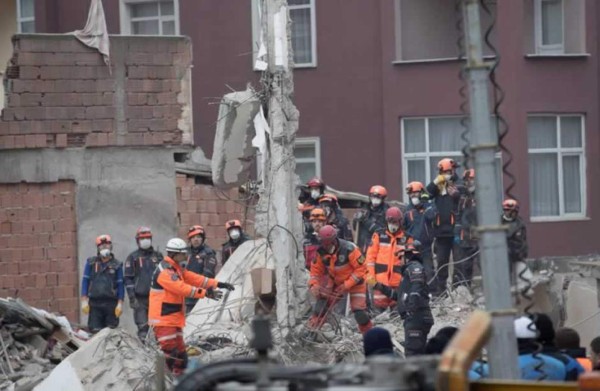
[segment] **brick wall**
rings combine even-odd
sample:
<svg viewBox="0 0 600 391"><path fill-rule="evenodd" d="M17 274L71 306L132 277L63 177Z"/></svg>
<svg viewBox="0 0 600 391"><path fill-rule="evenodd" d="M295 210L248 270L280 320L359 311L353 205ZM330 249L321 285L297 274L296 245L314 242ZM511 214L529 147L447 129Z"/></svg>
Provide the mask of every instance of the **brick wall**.
<svg viewBox="0 0 600 391"><path fill-rule="evenodd" d="M76 254L77 246L75 206L75 183L71 181L61 181L56 183L44 184L0 184L0 281L0 297L12 296L21 298L31 305L51 311L63 313L73 322L78 322L78 278Z"/></svg>
<svg viewBox="0 0 600 391"><path fill-rule="evenodd" d="M178 145L191 142L191 117L189 113L189 72L191 61L191 42L185 37L158 38L154 37L111 37L111 69L106 66L101 55L96 51L86 47L71 35L41 35L18 35L13 38L14 52L5 75L7 100L0 122L0 149L91 147L123 145L131 146Z"/></svg>
<svg viewBox="0 0 600 391"><path fill-rule="evenodd" d="M177 174L176 183L177 181L178 220L179 224L178 233L180 237L187 238L187 231L191 225L200 224L206 229L207 243L216 250L220 251L222 243L228 240L224 226L229 219L237 219L241 221L247 233L254 236L254 201L244 201L245 195L239 193L237 189L233 189L226 191L221 191L209 184L196 184L194 177L181 174Z"/></svg>

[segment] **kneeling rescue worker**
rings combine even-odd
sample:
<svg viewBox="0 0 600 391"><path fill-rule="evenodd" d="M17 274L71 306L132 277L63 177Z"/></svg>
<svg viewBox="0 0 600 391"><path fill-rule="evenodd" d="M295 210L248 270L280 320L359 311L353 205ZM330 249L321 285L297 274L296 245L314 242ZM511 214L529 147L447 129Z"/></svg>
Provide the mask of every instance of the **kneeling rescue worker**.
<svg viewBox="0 0 600 391"><path fill-rule="evenodd" d="M163 261L159 263L153 274L149 306L149 324L153 327L155 336L161 349L165 354L168 368L176 376L181 375L187 366L188 359L183 337L183 328L185 324L185 298L193 298L197 299L206 297L219 300L223 294L214 288L221 288L234 291L234 285L208 278L185 269L184 264L187 259L187 245L185 241L179 238L174 238L168 241L166 248L167 255Z"/></svg>
<svg viewBox="0 0 600 391"><path fill-rule="evenodd" d="M366 309L366 284L364 279L366 272L365 259L358 247L351 242L338 238L336 229L330 225L325 225L318 233L320 244L316 257L311 266L310 272L309 287L311 293L317 300L313 310L313 314L309 321L309 327L317 329L321 327L325 321L328 311L342 298L344 294L349 293L350 305L360 332L364 334L373 326Z"/></svg>

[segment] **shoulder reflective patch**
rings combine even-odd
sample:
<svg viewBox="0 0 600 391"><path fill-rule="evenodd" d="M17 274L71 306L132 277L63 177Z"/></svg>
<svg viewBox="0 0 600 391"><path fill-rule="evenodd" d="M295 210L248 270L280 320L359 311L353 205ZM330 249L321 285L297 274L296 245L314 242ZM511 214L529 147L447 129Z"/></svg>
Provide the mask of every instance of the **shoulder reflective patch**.
<svg viewBox="0 0 600 391"><path fill-rule="evenodd" d="M362 255L358 258L357 263L360 265L364 264L365 260L365 256L363 255Z"/></svg>

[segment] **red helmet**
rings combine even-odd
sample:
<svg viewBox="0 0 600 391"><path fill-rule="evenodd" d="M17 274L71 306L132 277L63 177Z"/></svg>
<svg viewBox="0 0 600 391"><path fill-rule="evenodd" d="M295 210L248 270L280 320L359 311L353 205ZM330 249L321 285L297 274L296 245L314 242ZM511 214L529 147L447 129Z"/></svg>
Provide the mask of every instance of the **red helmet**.
<svg viewBox="0 0 600 391"><path fill-rule="evenodd" d="M242 226L240 221L238 220L230 220L226 222L225 226L226 230L228 230L232 228L237 228L242 229Z"/></svg>
<svg viewBox="0 0 600 391"><path fill-rule="evenodd" d="M407 194L424 191L424 185L420 182L416 181L412 181L414 182L411 182L407 185L406 190Z"/></svg>
<svg viewBox="0 0 600 391"><path fill-rule="evenodd" d="M391 207L386 211L385 218L386 216L386 221L391 222L391 221L399 223L402 223L403 218L401 210L397 207Z"/></svg>
<svg viewBox="0 0 600 391"><path fill-rule="evenodd" d="M317 187L322 189L325 187L325 183L319 178L318 177L314 177L308 181L306 185L310 188L313 187Z"/></svg>
<svg viewBox="0 0 600 391"><path fill-rule="evenodd" d="M370 196L377 196L381 198L385 198L387 195L387 189L384 187L379 185L375 185L370 188L369 193Z"/></svg>
<svg viewBox="0 0 600 391"><path fill-rule="evenodd" d="M463 174L463 179L464 181L469 180L471 180L475 178L475 170L473 169L467 169L469 170L465 170L465 171Z"/></svg>
<svg viewBox="0 0 600 391"><path fill-rule="evenodd" d="M503 201L502 206L503 210L508 211L514 211L518 212L520 207L518 201L517 201L513 199L507 199Z"/></svg>
<svg viewBox="0 0 600 391"><path fill-rule="evenodd" d="M105 234L98 236L95 241L96 245L96 246L100 246L102 244L112 244L112 239L110 235Z"/></svg>
<svg viewBox="0 0 600 391"><path fill-rule="evenodd" d="M333 203L338 204L338 200L336 196L330 193L325 194L319 198L318 202L321 203L325 202L329 202Z"/></svg>
<svg viewBox="0 0 600 391"><path fill-rule="evenodd" d="M137 241L137 239L146 238L152 238L152 233L150 229L150 228L142 226L141 228L140 226L136 232L136 236L135 237Z"/></svg>
<svg viewBox="0 0 600 391"><path fill-rule="evenodd" d="M326 216L324 210L320 208L314 208L311 212L310 214L309 221L316 221L314 220L322 221L326 221Z"/></svg>
<svg viewBox="0 0 600 391"><path fill-rule="evenodd" d="M334 227L330 225L325 225L319 230L318 235L320 243L325 246L331 245L337 241L337 229Z"/></svg>
<svg viewBox="0 0 600 391"><path fill-rule="evenodd" d="M205 232L204 228L200 225L192 225L188 230L188 235L187 233L188 239L190 239L197 235L202 235L200 236L205 237Z"/></svg>
<svg viewBox="0 0 600 391"><path fill-rule="evenodd" d="M438 162L438 168L440 172L451 170L455 169L459 165L452 159L448 158L444 158Z"/></svg>

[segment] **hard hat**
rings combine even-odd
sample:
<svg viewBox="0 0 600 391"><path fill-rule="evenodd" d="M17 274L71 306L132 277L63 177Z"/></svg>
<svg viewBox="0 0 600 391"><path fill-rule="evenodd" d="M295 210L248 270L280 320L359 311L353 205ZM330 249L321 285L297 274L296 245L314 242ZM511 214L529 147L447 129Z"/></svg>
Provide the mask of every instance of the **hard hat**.
<svg viewBox="0 0 600 391"><path fill-rule="evenodd" d="M136 239L147 238L152 238L152 236L153 236L150 228L143 226L141 228L140 226L136 232L136 236L135 237Z"/></svg>
<svg viewBox="0 0 600 391"><path fill-rule="evenodd" d="M382 198L385 198L387 195L387 189L384 187L379 185L375 185L370 188L369 195L372 196L378 196Z"/></svg>
<svg viewBox="0 0 600 391"><path fill-rule="evenodd" d="M407 184L406 191L408 194L417 192L421 192L424 191L424 184L418 181L414 181Z"/></svg>
<svg viewBox="0 0 600 391"><path fill-rule="evenodd" d="M443 158L445 159L441 159L438 163L438 168L440 172L451 170L455 169L458 165L453 159L447 158Z"/></svg>
<svg viewBox="0 0 600 391"><path fill-rule="evenodd" d="M98 236L95 241L96 245L96 246L100 246L102 244L112 244L112 240L110 235L105 234Z"/></svg>
<svg viewBox="0 0 600 391"><path fill-rule="evenodd" d="M188 229L188 233L187 234L188 238L191 238L197 235L202 235L200 236L205 237L205 232L204 228L200 225L193 225Z"/></svg>
<svg viewBox="0 0 600 391"><path fill-rule="evenodd" d="M326 216L324 210L320 208L314 208L311 212L310 214L309 221L316 221L314 220L321 221L326 221Z"/></svg>
<svg viewBox="0 0 600 391"><path fill-rule="evenodd" d="M314 177L308 181L306 185L309 187L316 187L323 188L325 187L325 183L319 178L318 177Z"/></svg>
<svg viewBox="0 0 600 391"><path fill-rule="evenodd" d="M336 196L332 194L328 193L319 198L318 202L320 203L327 202L331 202L337 204L338 202L338 200Z"/></svg>
<svg viewBox="0 0 600 391"><path fill-rule="evenodd" d="M503 210L508 211L514 211L518 212L520 208L518 201L517 201L513 199L507 199L503 201L502 206Z"/></svg>
<svg viewBox="0 0 600 391"><path fill-rule="evenodd" d="M465 171L463 174L463 180L470 180L475 178L475 170L473 169L467 169L469 170L465 170Z"/></svg>
<svg viewBox="0 0 600 391"><path fill-rule="evenodd" d="M403 219L402 213L400 209L396 207L391 207L386 211L385 215L386 221L390 222L391 221L399 223L401 223Z"/></svg>
<svg viewBox="0 0 600 391"><path fill-rule="evenodd" d="M226 222L225 226L226 230L228 230L234 228L242 228L242 225L240 221L233 219L235 220L230 220Z"/></svg>
<svg viewBox="0 0 600 391"><path fill-rule="evenodd" d="M322 245L327 246L332 244L336 242L337 238L337 229L334 227L330 225L326 225L320 229L318 233L319 240Z"/></svg>
<svg viewBox="0 0 600 391"><path fill-rule="evenodd" d="M182 239L178 238L172 238L167 242L166 246L166 250L167 252L178 253L186 253L187 251L187 246L186 242Z"/></svg>
<svg viewBox="0 0 600 391"><path fill-rule="evenodd" d="M514 326L515 334L518 339L537 339L537 328L533 320L526 316L522 316L514 320Z"/></svg>
<svg viewBox="0 0 600 391"><path fill-rule="evenodd" d="M405 252L409 252L415 254L419 254L422 246L421 242L417 240L413 240L413 242L406 244L405 248Z"/></svg>

